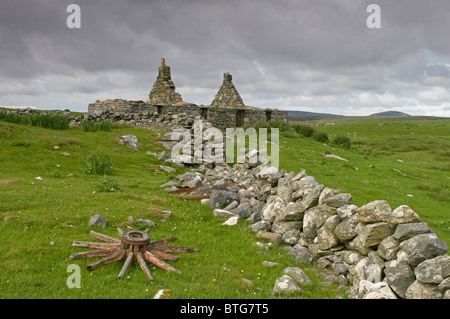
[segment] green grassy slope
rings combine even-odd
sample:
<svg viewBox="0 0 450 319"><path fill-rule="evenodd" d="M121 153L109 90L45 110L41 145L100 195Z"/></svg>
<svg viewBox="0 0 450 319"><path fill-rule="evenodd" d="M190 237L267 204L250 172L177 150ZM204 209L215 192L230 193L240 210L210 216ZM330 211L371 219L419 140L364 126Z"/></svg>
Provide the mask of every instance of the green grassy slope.
<svg viewBox="0 0 450 319"><path fill-rule="evenodd" d="M284 267L297 265L280 246L259 255L261 249L251 243L264 240L256 238L243 220L235 227L223 226L223 220L213 217L210 206L203 206L197 201L182 201L162 190L159 185L188 170L184 167L171 174L159 169L159 162L152 156L145 154L147 150L157 152L163 149L152 141L158 136L150 130L122 126L111 131L90 133L77 129L57 131L0 122L0 294L0 298L152 298L159 289L171 289L168 298L274 298L272 291L276 278L282 276ZM182 271L182 275L151 268L156 283L151 285L137 264L132 264L123 280L116 280L124 261L114 263L89 273L85 267L97 259L68 261L68 257L74 253L89 250L70 246L73 240L98 241L89 236L90 229L118 238L116 228L139 228L143 225L127 222L127 216L148 218L158 224L150 233L154 240L175 235L179 238L173 245L195 246L201 251L191 254L180 254L179 262L169 262ZM86 174L87 160L90 154L110 157L114 166L113 175L107 176L124 192L102 192L106 177ZM335 298L340 295L345 296L343 291L336 290L337 285L324 285L311 266L302 268L315 282L314 286L303 287L303 291L288 297L297 298ZM81 266L81 288L68 289L66 282L69 275L67 268L71 263ZM117 143L117 136L134 133L142 143L138 152ZM89 217L99 213L110 220L106 229L88 227ZM264 260L278 262L282 265L273 269L262 266ZM161 220L161 210L172 210L172 216L166 221ZM241 278L250 279L254 284L248 287Z"/></svg>
<svg viewBox="0 0 450 319"><path fill-rule="evenodd" d="M338 135L348 136L352 142L352 147L348 149L336 146L331 143L321 144L307 138L286 138L279 164L289 171L305 168L309 174L316 177L318 181L329 187L335 187L352 194L354 204L360 206L371 201L381 199L387 200L393 209L403 204L407 205L417 212L422 219L427 222L440 238L450 244L450 214L448 206L450 202L450 120L431 120L396 121L380 119L376 121L336 121L334 125L326 125L322 122L315 124L314 130L327 132L331 140ZM324 153L331 153L348 160L348 162L324 157Z"/></svg>
<svg viewBox="0 0 450 319"><path fill-rule="evenodd" d="M159 152L163 149L152 141L158 136L150 130L122 126L109 132L86 133L79 129L57 131L0 122L0 288L0 298L152 298L158 289L171 289L168 298L274 298L272 291L275 279L283 275L283 267L296 265L280 246L259 255L261 249L251 243L264 240L256 238L243 220L235 227L224 226L221 220L214 217L209 206L203 206L197 201L182 201L162 190L159 185L188 170L178 168L176 173L170 174L159 169L159 162L145 151ZM359 206L377 199L386 199L393 209L402 204L409 205L450 246L449 191L450 121L380 121L358 121L315 126L315 130L326 131L331 138L339 134L348 136L353 140L351 149L316 142L311 138L300 138L281 136L280 167L295 172L305 169L321 183L351 193L355 204ZM137 264L132 265L123 280L116 280L124 261L111 264L89 273L84 267L96 259L68 261L68 255L87 250L70 246L73 240L90 240L88 223L89 217L99 212L110 220L106 229L92 228L99 232L118 238L116 227L142 227L126 221L128 216L150 218L158 225L150 231L153 239L177 235L176 245L195 246L201 250L193 254L181 254L178 262L172 264L182 271L182 275L151 268L156 283L150 284ZM346 295L334 285L324 285L311 266L300 265L315 282L313 286L302 287L303 291L288 297L297 298L335 298ZM113 175L106 177L85 174L86 162L90 154L110 156L114 165ZM69 264L80 264L82 274L81 289L69 289L66 284ZM118 144L117 137L126 134L135 134L142 143L140 152ZM104 184L115 182L123 192L102 192ZM262 267L263 260L279 262L281 266L273 268ZM344 158L349 162L323 157L323 153L332 153ZM172 216L166 221L161 220L161 210L172 210ZM253 285L247 286L241 278L251 279Z"/></svg>

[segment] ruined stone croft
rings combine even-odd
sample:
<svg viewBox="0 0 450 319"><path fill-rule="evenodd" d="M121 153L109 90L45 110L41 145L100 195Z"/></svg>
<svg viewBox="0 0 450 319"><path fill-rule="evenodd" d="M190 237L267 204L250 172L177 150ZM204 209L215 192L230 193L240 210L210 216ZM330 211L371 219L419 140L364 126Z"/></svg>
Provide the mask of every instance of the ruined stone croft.
<svg viewBox="0 0 450 319"><path fill-rule="evenodd" d="M147 101L131 101L120 99L109 99L89 104L88 112L85 116L85 120L101 121L105 120L134 125L144 125L177 120L178 124L187 125L195 119L205 119L217 128L235 127L241 127L255 123L272 121L287 122L287 112L270 108L263 109L245 105L241 97L233 83L231 74L227 73L223 74L223 82L212 102L207 106L188 103L183 100L180 94L176 92L176 88L171 76L171 71L169 66L165 64L164 57L159 68L157 78L149 94Z"/></svg>

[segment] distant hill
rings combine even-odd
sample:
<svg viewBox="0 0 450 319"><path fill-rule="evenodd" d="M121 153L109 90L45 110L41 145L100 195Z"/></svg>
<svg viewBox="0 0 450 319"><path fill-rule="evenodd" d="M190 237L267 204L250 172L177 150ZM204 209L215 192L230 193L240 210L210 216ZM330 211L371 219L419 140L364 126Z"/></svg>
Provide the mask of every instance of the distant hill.
<svg viewBox="0 0 450 319"><path fill-rule="evenodd" d="M386 112L382 112L369 115L370 116L409 116L411 115L402 112L394 111L384 111Z"/></svg>
<svg viewBox="0 0 450 319"><path fill-rule="evenodd" d="M325 117L334 117L338 116L340 117L342 115L338 115L326 113L307 112L305 111L287 111L288 113L288 120L291 121L305 121L316 120L321 119Z"/></svg>

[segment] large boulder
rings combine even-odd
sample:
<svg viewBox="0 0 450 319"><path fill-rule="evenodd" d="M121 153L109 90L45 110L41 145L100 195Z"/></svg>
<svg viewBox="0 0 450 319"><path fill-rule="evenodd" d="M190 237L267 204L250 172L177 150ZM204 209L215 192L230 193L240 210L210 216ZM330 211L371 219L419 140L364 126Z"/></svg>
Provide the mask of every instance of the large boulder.
<svg viewBox="0 0 450 319"><path fill-rule="evenodd" d="M392 213L389 219L389 223L393 226L406 223L412 223L421 222L421 220L417 214L409 207L406 205L402 205L398 207L397 207Z"/></svg>
<svg viewBox="0 0 450 319"><path fill-rule="evenodd" d="M378 250L377 251L380 256L384 259L386 260L390 260L394 258L396 256L399 249L399 243L401 243L392 236L388 236L382 240L378 246Z"/></svg>
<svg viewBox="0 0 450 319"><path fill-rule="evenodd" d="M219 190L214 190L211 192L210 199L210 204L211 208L215 209L216 208L223 208L230 204L231 202L236 201L240 204L240 198L239 194L227 191Z"/></svg>
<svg viewBox="0 0 450 319"><path fill-rule="evenodd" d="M356 229L359 222L359 218L358 214L354 214L342 221L335 229L335 234L338 238L340 240L344 242L350 240L356 236L357 236L357 231Z"/></svg>
<svg viewBox="0 0 450 319"><path fill-rule="evenodd" d="M421 223L413 223L399 224L396 228L395 232L392 237L399 241L403 241L411 238L419 234L432 233L432 231L428 225L428 224L424 222L419 222Z"/></svg>
<svg viewBox="0 0 450 319"><path fill-rule="evenodd" d="M423 283L418 280L417 279L414 283L409 286L405 294L407 300L408 299L440 299L443 297L443 293L439 290L438 286L433 284L429 284Z"/></svg>
<svg viewBox="0 0 450 319"><path fill-rule="evenodd" d="M339 194L329 197L323 201L323 204L325 204L329 206L337 208L345 205L349 205L351 202L352 198L351 194L346 193L343 193Z"/></svg>
<svg viewBox="0 0 450 319"><path fill-rule="evenodd" d="M128 146L136 151L139 151L140 144L136 136L132 135L123 135L118 138L118 143L121 145L128 145Z"/></svg>
<svg viewBox="0 0 450 319"><path fill-rule="evenodd" d="M339 239L338 238L335 234L335 229L340 222L340 220L339 216L335 215L333 215L327 219L321 228L317 230L319 248L322 250L326 250L331 248L335 246L340 243Z"/></svg>
<svg viewBox="0 0 450 319"><path fill-rule="evenodd" d="M275 220L272 225L271 230L272 232L277 233L282 235L287 232L293 230L300 230L302 226L303 222L301 221L293 220L295 221L283 221L276 219Z"/></svg>
<svg viewBox="0 0 450 319"><path fill-rule="evenodd" d="M442 255L434 258L426 260L421 263L416 267L414 271L417 279L418 280L423 283L436 284L440 284L445 278L450 276L450 256L446 255Z"/></svg>
<svg viewBox="0 0 450 319"><path fill-rule="evenodd" d="M393 234L393 230L387 222L380 222L376 223L368 224L360 222L357 227L358 236L364 247L368 248L369 247L377 246L383 239Z"/></svg>
<svg viewBox="0 0 450 319"><path fill-rule="evenodd" d="M402 298L406 298L406 292L408 288L415 280L415 275L412 269L409 265L407 261L403 260L402 261L394 260L386 263L384 271L388 285L393 289L396 294Z"/></svg>
<svg viewBox="0 0 450 319"><path fill-rule="evenodd" d="M391 208L387 201L383 200L376 200L365 205L361 207L357 210L361 221L367 224L381 222L387 222L391 215Z"/></svg>
<svg viewBox="0 0 450 319"><path fill-rule="evenodd" d="M283 276L277 279L274 285L273 293L278 294L283 294L296 292L300 292L301 290L297 283L289 276L287 275L283 275Z"/></svg>
<svg viewBox="0 0 450 319"><path fill-rule="evenodd" d="M368 286L366 287L367 291L362 298L363 299L398 299L387 283L383 282L373 283L371 283L367 281L362 281L361 283L360 281L360 286L364 284Z"/></svg>
<svg viewBox="0 0 450 319"><path fill-rule="evenodd" d="M304 206L301 204L297 202L289 202L286 206L281 209L277 210L276 218L283 221L302 220L304 215Z"/></svg>
<svg viewBox="0 0 450 319"><path fill-rule="evenodd" d="M266 205L262 208L261 212L261 216L263 220L267 220L271 223L273 223L276 217L278 210L283 208L286 204L284 200L278 196L271 196L267 201Z"/></svg>
<svg viewBox="0 0 450 319"><path fill-rule="evenodd" d="M98 226L104 229L106 228L108 221L105 217L100 214L96 214L89 219L89 224L88 222L89 227L96 226Z"/></svg>
<svg viewBox="0 0 450 319"><path fill-rule="evenodd" d="M299 284L304 285L312 285L313 281L306 274L301 268L297 267L286 267L283 272L284 274L289 276L290 277L296 282Z"/></svg>
<svg viewBox="0 0 450 319"><path fill-rule="evenodd" d="M448 249L446 243L438 238L433 232L428 234L421 234L413 237L407 240L402 242L399 247L407 253L408 259L411 266L415 267L425 260L430 259L442 255L446 253Z"/></svg>
<svg viewBox="0 0 450 319"><path fill-rule="evenodd" d="M203 186L203 181L202 183L203 175L197 172L187 172L177 177L180 182L181 182L181 186L186 187L196 187Z"/></svg>
<svg viewBox="0 0 450 319"><path fill-rule="evenodd" d="M323 225L330 215L330 214L325 212L321 210L317 207L314 207L305 212L303 220L303 234L304 238L308 241L312 241L317 235L317 230Z"/></svg>

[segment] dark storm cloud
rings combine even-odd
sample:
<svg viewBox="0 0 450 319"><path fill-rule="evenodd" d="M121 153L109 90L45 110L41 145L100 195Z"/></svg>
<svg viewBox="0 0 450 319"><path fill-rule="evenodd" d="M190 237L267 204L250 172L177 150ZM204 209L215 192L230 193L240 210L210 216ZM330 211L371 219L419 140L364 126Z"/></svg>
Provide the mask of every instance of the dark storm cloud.
<svg viewBox="0 0 450 319"><path fill-rule="evenodd" d="M72 107L85 110L89 102L109 94L111 99L122 95L132 99L145 99L156 76L159 58L164 57L172 69L172 75L178 90L188 102L209 104L221 83L223 72L230 72L239 91L249 105L260 106L266 103L273 106L317 109L335 106L339 112L344 105L349 107L349 111L381 101L392 107L404 107L406 103L420 105L423 97L430 99L430 93L439 92L442 97L448 96L439 88L448 84L450 39L447 34L450 29L450 3L446 0L423 1L415 0L388 1L384 0L367 1L341 0L320 1L314 0L271 1L257 0L236 1L166 0L162 1L52 0L15 0L0 3L0 83L6 84L0 92L0 104L15 103L17 94L27 101L25 88L30 86L29 101L39 101L39 95L48 103L52 95L59 99L63 96L79 104L81 100L70 95L72 91L84 95L81 104ZM381 5L382 28L377 30L366 28L367 6L370 2ZM81 6L81 29L66 28L67 7L72 2Z"/></svg>

